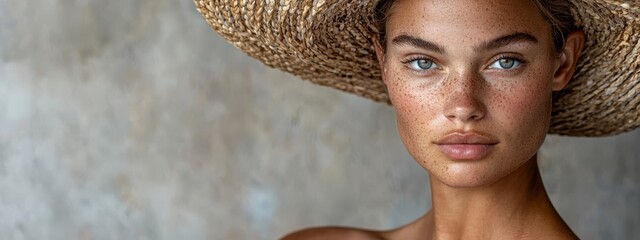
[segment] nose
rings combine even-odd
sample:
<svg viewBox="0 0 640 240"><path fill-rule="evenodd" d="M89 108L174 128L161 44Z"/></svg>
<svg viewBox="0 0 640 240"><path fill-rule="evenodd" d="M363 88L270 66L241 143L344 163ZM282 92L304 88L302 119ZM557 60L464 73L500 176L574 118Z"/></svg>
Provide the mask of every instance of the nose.
<svg viewBox="0 0 640 240"><path fill-rule="evenodd" d="M486 114L486 108L482 98L483 87L483 83L480 77L474 76L471 74L458 74L446 80L444 91L445 99L444 114L450 121L459 121L465 123L467 122L478 121L484 118Z"/></svg>

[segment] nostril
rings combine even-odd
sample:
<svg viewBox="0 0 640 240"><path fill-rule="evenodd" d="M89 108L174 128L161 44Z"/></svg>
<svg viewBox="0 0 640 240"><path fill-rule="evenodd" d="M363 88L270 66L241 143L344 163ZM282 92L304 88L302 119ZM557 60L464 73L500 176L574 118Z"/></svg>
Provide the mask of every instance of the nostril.
<svg viewBox="0 0 640 240"><path fill-rule="evenodd" d="M454 121L460 121L464 122L469 121L479 121L484 117L485 113L484 109L481 103L477 101L458 101L457 103L452 103L445 114L448 119Z"/></svg>
<svg viewBox="0 0 640 240"><path fill-rule="evenodd" d="M485 116L485 110L482 87L475 84L482 81L475 81L478 79L471 76L462 76L459 78L454 78L451 82L456 84L451 85L452 89L447 89L448 94L444 94L444 101L446 101L444 107L444 114L449 120L456 121L479 121Z"/></svg>
<svg viewBox="0 0 640 240"><path fill-rule="evenodd" d="M474 111L474 113L469 117L471 118L469 119L478 120L483 116L481 116L479 111Z"/></svg>

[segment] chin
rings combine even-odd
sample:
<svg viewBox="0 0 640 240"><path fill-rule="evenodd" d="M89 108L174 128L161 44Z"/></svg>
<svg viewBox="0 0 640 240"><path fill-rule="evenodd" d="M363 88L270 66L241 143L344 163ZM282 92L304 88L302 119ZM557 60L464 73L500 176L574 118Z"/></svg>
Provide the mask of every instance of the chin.
<svg viewBox="0 0 640 240"><path fill-rule="evenodd" d="M499 174L499 172L494 170L484 171L473 166L454 166L445 167L444 171L429 171L430 176L434 177L430 180L436 180L447 186L454 188L470 188L481 187L492 184L502 178L505 174Z"/></svg>
<svg viewBox="0 0 640 240"><path fill-rule="evenodd" d="M478 161L466 161L454 162L448 159L440 159L434 160L440 162L429 166L423 166L428 171L432 181L438 181L449 187L456 188L473 188L487 186L492 184L515 172L531 159L535 160L535 156L529 159L524 159L517 161L504 161L507 159L485 159Z"/></svg>
<svg viewBox="0 0 640 240"><path fill-rule="evenodd" d="M454 188L477 188L486 186L490 185L498 180L500 179L498 178L493 178L489 177L485 178L458 178L454 177L452 178L446 177L448 178L441 179L436 176L437 179L443 184L449 187Z"/></svg>

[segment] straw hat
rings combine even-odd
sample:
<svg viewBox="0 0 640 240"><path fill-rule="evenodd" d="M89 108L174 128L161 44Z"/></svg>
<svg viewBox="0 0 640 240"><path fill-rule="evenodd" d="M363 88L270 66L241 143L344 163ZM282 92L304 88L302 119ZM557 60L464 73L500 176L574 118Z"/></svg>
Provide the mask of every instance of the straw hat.
<svg viewBox="0 0 640 240"><path fill-rule="evenodd" d="M374 12L377 0L355 1L343 0L195 0L196 7L212 28L235 46L269 66L286 71L314 83L335 88L377 101L389 103L389 99L383 82L370 38L377 32L374 22ZM573 78L565 90L555 93L549 133L578 136L600 136L617 134L640 127L640 2L632 0L626 2L610 0L570 0L576 25L587 33L586 45Z"/></svg>

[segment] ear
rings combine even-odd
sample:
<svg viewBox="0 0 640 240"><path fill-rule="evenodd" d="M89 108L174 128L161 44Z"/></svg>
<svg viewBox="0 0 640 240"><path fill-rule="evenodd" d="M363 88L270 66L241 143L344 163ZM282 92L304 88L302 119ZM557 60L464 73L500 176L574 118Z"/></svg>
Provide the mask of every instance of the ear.
<svg viewBox="0 0 640 240"><path fill-rule="evenodd" d="M585 41L585 35L583 31L579 30L570 33L566 38L565 44L563 48L560 56L558 60L558 64L554 73L553 81L552 86L553 91L558 91L563 89L568 83L571 79L575 71L578 59L583 49Z"/></svg>
<svg viewBox="0 0 640 240"><path fill-rule="evenodd" d="M385 51L383 47L381 46L378 35L374 35L372 38L372 42L373 42L377 58L381 71L382 79L384 83L385 81L385 75L384 73L386 69L385 68Z"/></svg>
<svg viewBox="0 0 640 240"><path fill-rule="evenodd" d="M372 41L374 45L378 62L382 66L384 62L384 50L381 45L379 40L379 36L377 34L372 37Z"/></svg>

